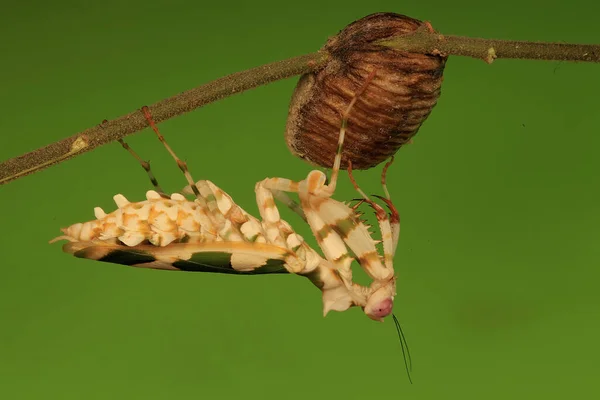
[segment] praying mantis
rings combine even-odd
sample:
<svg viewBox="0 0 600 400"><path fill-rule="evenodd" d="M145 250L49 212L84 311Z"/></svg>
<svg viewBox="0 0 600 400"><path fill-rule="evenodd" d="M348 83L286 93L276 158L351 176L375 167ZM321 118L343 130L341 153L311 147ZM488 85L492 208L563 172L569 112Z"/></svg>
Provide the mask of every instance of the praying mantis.
<svg viewBox="0 0 600 400"><path fill-rule="evenodd" d="M166 195L155 178L148 163L144 161L121 139L121 145L135 157L146 171L155 189L146 192L146 201L130 202L121 194L113 196L118 209L108 214L97 206L94 210L96 219L62 229L63 234L51 241L67 240L62 249L76 257L137 267L170 270L240 274L289 273L307 277L322 293L324 315L333 310L341 312L355 306L361 307L370 319L380 321L392 314L405 353L405 339L397 319L392 313L396 289L396 277L393 265L400 229L399 215L391 200L386 185L386 173L391 161L385 165L382 175L382 183L386 197L379 197L389 207L389 213L368 197L356 184L350 166L348 172L354 186L361 196L360 203L353 207L333 199L339 174L348 115L377 71L373 71L354 94L343 115L333 169L328 184L326 174L319 170L311 170L305 179L298 181L281 178L266 178L255 185L256 198L261 219L256 218L245 211L224 191L208 180L194 181L187 166L170 147L154 122L148 108L141 108L149 125L177 164L188 184L182 192L195 197L190 200L180 193ZM275 200L282 202L307 222L324 256L313 249L280 216ZM361 202L373 207L381 233L383 255L379 254L376 243L357 210ZM373 281L368 287L353 282L351 264L355 259ZM289 193L297 194L299 203L293 200Z"/></svg>

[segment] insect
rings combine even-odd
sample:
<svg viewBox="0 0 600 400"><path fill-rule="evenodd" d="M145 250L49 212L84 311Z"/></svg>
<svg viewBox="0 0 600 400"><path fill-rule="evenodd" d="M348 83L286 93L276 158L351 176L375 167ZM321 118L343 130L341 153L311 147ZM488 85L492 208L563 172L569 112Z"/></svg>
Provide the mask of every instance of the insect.
<svg viewBox="0 0 600 400"><path fill-rule="evenodd" d="M107 213L98 207L94 209L96 219L62 229L64 234L50 241L67 240L62 250L77 257L137 267L172 270L243 274L292 273L306 277L322 291L324 316L330 311L344 311L353 306L360 306L369 318L380 321L392 313L396 284L393 261L400 229L398 214L390 199L385 183L387 164L381 179L387 197L382 199L390 208L389 214L362 192L349 172L354 185L362 197L359 204L366 202L374 209L382 236L383 256L379 255L375 241L355 208L333 199L339 173L347 118L357 98L372 78L373 72L370 79L359 89L345 111L339 137L339 144L329 184L325 174L318 170L311 171L305 179L298 182L282 178L268 178L256 183L255 190L261 221L238 206L227 193L208 180L194 181L186 165L169 146L154 122L147 106L141 108L150 126L183 173L188 183L183 193L194 195L193 201L178 192L168 196L159 185L150 168L125 142L120 143L142 164L155 188L147 192L145 201L130 202L121 194L114 195L117 211ZM297 213L308 223L325 257L316 252L279 215L276 198ZM355 259L374 281L367 287L353 282L351 264ZM405 352L405 340L397 319L393 316L402 346ZM296 203L287 193L297 193L300 203Z"/></svg>

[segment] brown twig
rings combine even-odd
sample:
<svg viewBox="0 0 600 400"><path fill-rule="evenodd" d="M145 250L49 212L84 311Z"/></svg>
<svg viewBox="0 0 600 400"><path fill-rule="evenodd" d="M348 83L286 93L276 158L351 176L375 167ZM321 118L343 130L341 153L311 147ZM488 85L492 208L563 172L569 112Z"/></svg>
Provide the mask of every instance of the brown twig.
<svg viewBox="0 0 600 400"><path fill-rule="evenodd" d="M148 107L157 123L177 116L229 96L275 81L308 72L325 63L328 57L325 53L317 52L261 66L232 74L158 102ZM121 139L126 136L146 128L148 124L140 109L113 120L104 122L77 134L20 156L5 161L0 164L0 185L43 169L54 164L61 162L91 150L99 146Z"/></svg>
<svg viewBox="0 0 600 400"><path fill-rule="evenodd" d="M600 62L600 45L590 45L494 40L442 35L435 32L427 22L422 28L412 33L382 41L379 44L403 51L419 53L457 55L478 58L490 63L497 58L507 58L595 62ZM230 75L151 105L149 108L157 123L193 110L204 105L252 88L292 76L309 72L325 65L329 56L323 52L318 52L269 64ZM142 113L138 110L129 114L93 127L75 135L18 157L7 160L0 164L0 185L35 172L131 134L147 127L147 123Z"/></svg>
<svg viewBox="0 0 600 400"><path fill-rule="evenodd" d="M461 36L443 35L436 33L427 22L421 28L411 34L378 42L382 45L415 53L457 55L481 59L490 64L497 58L544 60L590 62L600 62L600 45L592 45L557 43L500 40L473 38Z"/></svg>

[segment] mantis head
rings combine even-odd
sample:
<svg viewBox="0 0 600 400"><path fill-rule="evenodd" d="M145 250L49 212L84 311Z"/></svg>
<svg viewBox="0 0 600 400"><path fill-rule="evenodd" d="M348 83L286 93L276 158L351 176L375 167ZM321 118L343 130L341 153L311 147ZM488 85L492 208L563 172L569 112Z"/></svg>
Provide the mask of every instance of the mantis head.
<svg viewBox="0 0 600 400"><path fill-rule="evenodd" d="M368 297L365 305L363 309L366 315L371 319L377 321L383 321L383 319L391 314L393 310L393 303L396 292L395 287L395 278L393 278L373 291Z"/></svg>

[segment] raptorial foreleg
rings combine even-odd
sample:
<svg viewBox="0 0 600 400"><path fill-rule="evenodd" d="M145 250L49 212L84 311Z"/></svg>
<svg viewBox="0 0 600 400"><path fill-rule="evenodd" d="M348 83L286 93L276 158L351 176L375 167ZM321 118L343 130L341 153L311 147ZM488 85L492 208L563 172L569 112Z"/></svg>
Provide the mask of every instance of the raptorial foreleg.
<svg viewBox="0 0 600 400"><path fill-rule="evenodd" d="M352 173L352 163L349 161L348 170L348 175L355 189L360 193L363 198L364 202L368 203L375 211L376 218L381 232L384 254L384 262L387 273L383 274L383 276L393 276L394 272L393 263L393 257L395 249L394 239L389 217L383 208L368 197L359 187ZM358 244L347 243L352 248ZM377 279L381 279L382 277L372 276ZM366 266L361 263L363 268Z"/></svg>

